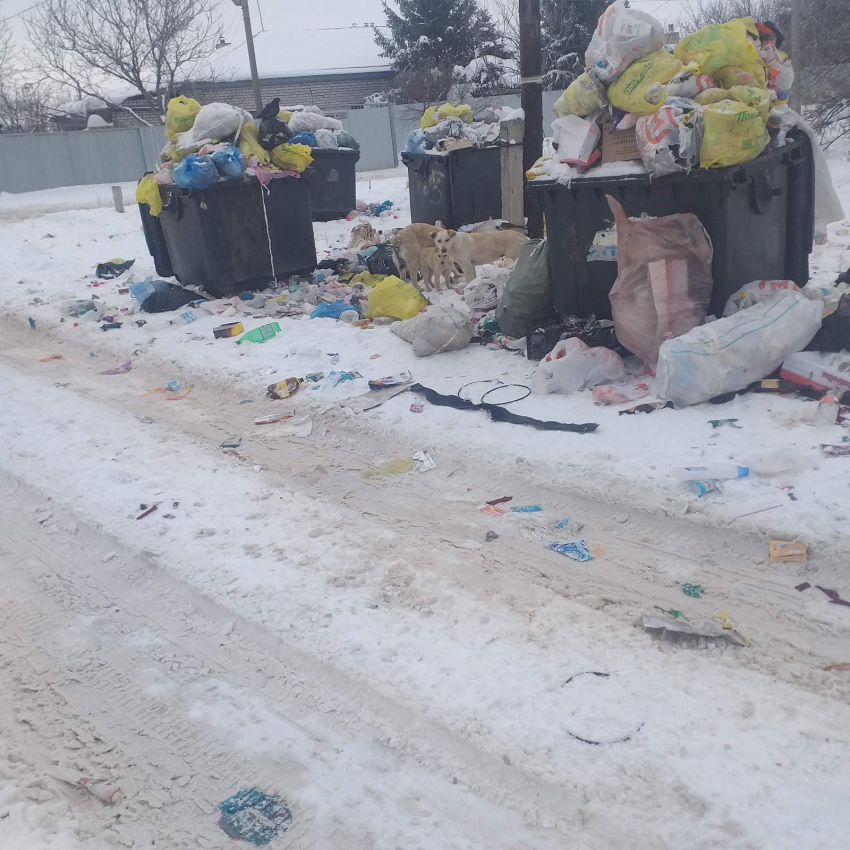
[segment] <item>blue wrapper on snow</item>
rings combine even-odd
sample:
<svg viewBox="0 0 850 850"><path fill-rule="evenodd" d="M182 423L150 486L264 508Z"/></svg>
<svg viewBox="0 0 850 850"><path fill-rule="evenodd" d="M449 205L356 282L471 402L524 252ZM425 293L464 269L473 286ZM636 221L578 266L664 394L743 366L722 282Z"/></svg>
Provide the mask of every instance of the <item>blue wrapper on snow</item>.
<svg viewBox="0 0 850 850"><path fill-rule="evenodd" d="M246 159L239 149L232 147L215 152L212 156L212 160L215 167L219 174L226 179L238 179L242 177L247 166Z"/></svg>
<svg viewBox="0 0 850 850"><path fill-rule="evenodd" d="M212 157L207 156L199 157L194 154L189 154L175 166L172 173L172 177L175 183L182 188L203 190L214 184L218 178Z"/></svg>
<svg viewBox="0 0 850 850"><path fill-rule="evenodd" d="M323 303L319 305L310 313L310 318L331 318L338 319L343 312L353 310L359 313L357 306L341 301L331 303Z"/></svg>
<svg viewBox="0 0 850 850"><path fill-rule="evenodd" d="M549 549L577 561L587 561L592 560L592 556L585 541L580 539L579 541L560 543L551 543L547 545Z"/></svg>
<svg viewBox="0 0 850 850"><path fill-rule="evenodd" d="M292 813L284 800L276 795L266 794L255 788L245 788L219 804L219 808L222 813L219 824L223 831L232 838L238 839L260 846L270 843L277 835L287 830L292 824Z"/></svg>
<svg viewBox="0 0 850 850"><path fill-rule="evenodd" d="M142 281L129 285L130 295L137 300L140 306L147 300L147 298L155 292L163 291L169 288L170 284L166 281L159 279L155 279L151 276Z"/></svg>
<svg viewBox="0 0 850 850"><path fill-rule="evenodd" d="M314 132L310 131L301 131L294 134L290 140L290 144L303 144L313 148L317 147L317 140Z"/></svg>

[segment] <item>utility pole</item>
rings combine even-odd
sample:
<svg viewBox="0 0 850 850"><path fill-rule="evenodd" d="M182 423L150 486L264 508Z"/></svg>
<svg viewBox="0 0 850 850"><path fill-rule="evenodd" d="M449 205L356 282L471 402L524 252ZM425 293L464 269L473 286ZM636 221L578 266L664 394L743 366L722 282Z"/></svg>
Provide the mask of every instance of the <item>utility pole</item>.
<svg viewBox="0 0 850 850"><path fill-rule="evenodd" d="M800 0L790 0L790 58L795 70L796 85L791 88L790 104L792 108L799 112L801 108L801 88L803 72L803 58L801 46L801 27Z"/></svg>
<svg viewBox="0 0 850 850"><path fill-rule="evenodd" d="M528 171L542 154L543 131L542 86L543 59L542 52L540 0L519 0L520 55L521 105L525 113L523 152L523 172ZM532 238L541 238L543 234L543 215L538 206L530 204L527 182L524 174L523 179L528 235Z"/></svg>
<svg viewBox="0 0 850 850"><path fill-rule="evenodd" d="M235 5L242 8L247 47L255 101L255 113L259 113L263 109L263 104L258 74L253 38L249 7L249 0L231 0Z"/></svg>

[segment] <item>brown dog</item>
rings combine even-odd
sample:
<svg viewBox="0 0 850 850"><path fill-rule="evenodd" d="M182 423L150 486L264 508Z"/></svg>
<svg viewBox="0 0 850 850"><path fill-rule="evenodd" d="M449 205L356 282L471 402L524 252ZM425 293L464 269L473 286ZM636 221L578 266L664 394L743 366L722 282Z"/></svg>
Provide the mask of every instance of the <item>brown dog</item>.
<svg viewBox="0 0 850 850"><path fill-rule="evenodd" d="M419 262L425 289L441 291L443 279L447 290L451 287L451 264L441 261L435 247L426 247L420 251Z"/></svg>
<svg viewBox="0 0 850 850"><path fill-rule="evenodd" d="M433 240L438 254L442 262L449 261L458 265L462 269L465 282L470 283L476 276L475 266L494 262L502 257L506 257L516 260L524 244L528 241L526 236L519 231L509 230L480 233L467 233L451 230L433 231L429 235Z"/></svg>
<svg viewBox="0 0 850 850"><path fill-rule="evenodd" d="M421 265L420 260L421 251L425 248L434 248L432 233L436 232L433 225L421 223L415 223L407 226L393 236L390 241L405 267L402 273L411 282L416 285L417 280Z"/></svg>

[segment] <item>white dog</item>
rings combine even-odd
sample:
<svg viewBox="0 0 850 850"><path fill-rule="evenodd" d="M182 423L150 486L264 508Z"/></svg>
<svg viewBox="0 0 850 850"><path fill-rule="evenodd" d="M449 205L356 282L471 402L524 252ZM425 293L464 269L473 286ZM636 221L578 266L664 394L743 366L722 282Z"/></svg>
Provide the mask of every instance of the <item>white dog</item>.
<svg viewBox="0 0 850 850"><path fill-rule="evenodd" d="M421 250L419 256L419 263L425 289L429 291L436 288L439 292L442 288L443 279L448 290L451 285L451 264L441 260L435 247L429 247Z"/></svg>
<svg viewBox="0 0 850 850"><path fill-rule="evenodd" d="M468 285L476 276L475 266L494 262L503 257L516 260L523 245L527 242L527 237L518 231L508 230L483 233L466 233L453 230L435 231L430 234L434 241L439 259L443 262L449 261L458 265L463 270L464 280Z"/></svg>

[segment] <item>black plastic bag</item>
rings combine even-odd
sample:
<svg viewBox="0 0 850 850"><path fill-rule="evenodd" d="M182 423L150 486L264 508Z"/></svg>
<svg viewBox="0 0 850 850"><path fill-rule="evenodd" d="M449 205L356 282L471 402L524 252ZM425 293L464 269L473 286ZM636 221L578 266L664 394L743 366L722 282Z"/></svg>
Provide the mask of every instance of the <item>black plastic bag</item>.
<svg viewBox="0 0 850 850"><path fill-rule="evenodd" d="M204 300L197 293L172 284L168 289L154 292L145 299L141 307L142 311L150 313L158 313L172 311L180 308L193 301Z"/></svg>
<svg viewBox="0 0 850 850"><path fill-rule="evenodd" d="M107 280L117 278L126 271L134 264L135 260L131 259L120 262L107 261L97 265L95 274L97 278Z"/></svg>
<svg viewBox="0 0 850 850"><path fill-rule="evenodd" d="M840 300L837 310L829 316L824 317L820 330L806 347L806 351L837 352L844 350L850 350L850 294L845 294Z"/></svg>
<svg viewBox="0 0 850 850"><path fill-rule="evenodd" d="M276 117L262 119L260 123L258 134L258 140L261 146L267 150L271 150L281 144L287 143L292 137L292 132L286 122Z"/></svg>

